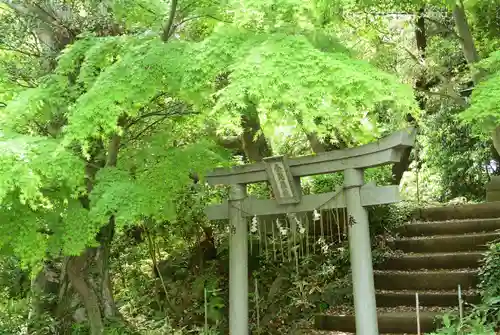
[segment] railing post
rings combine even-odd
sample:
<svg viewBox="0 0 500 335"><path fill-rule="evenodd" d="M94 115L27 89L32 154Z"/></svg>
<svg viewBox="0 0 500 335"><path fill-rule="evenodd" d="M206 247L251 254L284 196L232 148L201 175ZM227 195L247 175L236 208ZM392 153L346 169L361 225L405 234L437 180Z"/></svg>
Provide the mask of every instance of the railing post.
<svg viewBox="0 0 500 335"><path fill-rule="evenodd" d="M361 205L360 188L364 183L363 170L357 169L346 169L344 172L344 185L348 217L350 257L351 263L353 287L356 327L356 334L363 335L378 335L378 328L376 306L373 270L368 214L366 209Z"/></svg>
<svg viewBox="0 0 500 335"><path fill-rule="evenodd" d="M231 229L229 251L230 256L229 281L229 313L230 335L248 335L249 331L248 324L248 242L247 238L248 233L246 220L243 215L242 208L243 201L246 197L246 185L238 184L231 186L229 198L229 225Z"/></svg>

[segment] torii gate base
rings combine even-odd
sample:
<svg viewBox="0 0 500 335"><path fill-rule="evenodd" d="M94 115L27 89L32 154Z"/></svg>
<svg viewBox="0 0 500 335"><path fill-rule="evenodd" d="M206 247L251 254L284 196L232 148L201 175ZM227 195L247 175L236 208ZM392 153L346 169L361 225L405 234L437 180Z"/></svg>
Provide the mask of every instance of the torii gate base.
<svg viewBox="0 0 500 335"><path fill-rule="evenodd" d="M229 323L231 335L248 335L248 230L246 218L250 216L285 214L313 211L320 204L325 203L322 208L347 208L349 220L349 242L356 322L356 333L362 335L378 335L378 330L372 260L368 216L366 206L394 203L400 201L398 186L389 186L379 187L364 183L364 168L399 162L405 148L413 146L416 134L412 128L395 133L377 142L350 149L329 152L318 155L287 159L283 157L272 157L261 163L235 167L231 169L216 169L205 178L209 184L231 184L229 201L219 205L212 205L206 208L207 217L211 220L229 219L231 234L230 238ZM300 189L300 177L335 172L344 171L344 190L340 193L330 193L302 196ZM276 200L259 200L247 197L245 184L264 181L270 181Z"/></svg>

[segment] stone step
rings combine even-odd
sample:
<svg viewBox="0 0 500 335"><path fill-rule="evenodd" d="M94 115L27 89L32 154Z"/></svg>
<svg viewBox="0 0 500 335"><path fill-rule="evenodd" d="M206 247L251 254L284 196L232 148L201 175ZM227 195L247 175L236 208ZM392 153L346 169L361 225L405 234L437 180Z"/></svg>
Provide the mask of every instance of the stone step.
<svg viewBox="0 0 500 335"><path fill-rule="evenodd" d="M445 252L472 251L485 250L487 247L487 243L494 241L500 238L500 233L476 233L478 234L456 235L451 235L427 237L409 238L403 238L394 240L389 243L393 248L405 252L422 253Z"/></svg>
<svg viewBox="0 0 500 335"><path fill-rule="evenodd" d="M478 284L477 270L471 270L455 271L451 270L431 271L414 271L410 272L398 271L378 271L374 271L375 288L379 290L420 290L424 291L429 290L456 290L459 284L463 290L472 289Z"/></svg>
<svg viewBox="0 0 500 335"><path fill-rule="evenodd" d="M473 268L477 268L483 256L482 252L475 251L473 252L439 253L424 253L406 254L391 256L387 257L382 263L376 265L376 268L380 270L410 270L433 269L452 269Z"/></svg>
<svg viewBox="0 0 500 335"><path fill-rule="evenodd" d="M420 306L427 307L433 306L448 307L458 306L458 290L453 291L376 291L376 300L377 306L382 307L412 306L416 306L416 293L418 293ZM466 291L462 293L462 300L469 304L476 304L480 302L481 298L477 291Z"/></svg>
<svg viewBox="0 0 500 335"><path fill-rule="evenodd" d="M490 219L475 219L465 220L445 221L425 222L409 223L397 228L396 232L405 237L440 235L476 233L485 232L490 232L500 230L500 218L492 218Z"/></svg>
<svg viewBox="0 0 500 335"><path fill-rule="evenodd" d="M500 200L495 202L491 202L476 204L455 205L439 207L424 208L416 211L414 215L416 219L427 221L439 221L452 220L473 219L496 218L500 217Z"/></svg>
<svg viewBox="0 0 500 335"><path fill-rule="evenodd" d="M384 312L378 314L378 325L380 333L405 334L417 334L417 319L415 311L403 312L393 311L395 312ZM323 314L315 316L315 328L321 330L348 332L354 333L356 331L355 326L355 318L353 314L345 315L333 315ZM428 311L420 311L420 327L422 333L435 331L439 326L439 321L435 319L442 314L440 312Z"/></svg>

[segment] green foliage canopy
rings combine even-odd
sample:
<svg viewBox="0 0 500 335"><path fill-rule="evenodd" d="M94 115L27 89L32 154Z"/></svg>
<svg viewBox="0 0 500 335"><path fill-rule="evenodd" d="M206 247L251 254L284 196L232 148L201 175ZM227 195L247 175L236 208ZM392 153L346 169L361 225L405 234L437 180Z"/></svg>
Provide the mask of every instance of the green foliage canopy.
<svg viewBox="0 0 500 335"><path fill-rule="evenodd" d="M189 182L188 172L204 171L224 162L226 157L203 131L206 122L218 122L219 128L239 131L240 117L250 104L256 106L264 126L291 125L302 119L305 129L325 134L328 126L339 127L361 141L370 140L381 131L402 126L405 114L417 112L411 88L400 84L397 78L353 57L342 47L321 47L328 39L318 20L317 7L298 1L276 1L271 3L256 1L247 3L229 2L229 13L233 23L220 23L207 38L197 41L173 39L165 43L149 32L106 37L84 34L64 50L52 72L40 79L40 85L22 92L2 111L0 123L13 134L2 140L1 164L2 176L0 204L10 218L1 223L15 226L21 232L6 240L3 245L31 261L41 259L47 251L75 255L86 245L91 244L96 233L113 215L119 227L148 218L164 221L175 216L174 200L176 192ZM117 166L102 167L103 157L110 154L103 149L114 134L121 135L122 143ZM97 176L87 175L94 186L89 194L84 186L85 168L97 166ZM20 159L13 151L14 145L19 145L30 154L28 160ZM89 196L90 210L83 208L76 198ZM30 206L29 215L20 218L12 213L22 213L25 204ZM182 112L173 108L172 101L181 101ZM31 241L39 241L39 247L33 249ZM384 116L380 118L380 105L385 107ZM49 236L40 233L43 228L51 232ZM142 134L141 127L150 131ZM392 119L390 125L382 120Z"/></svg>
<svg viewBox="0 0 500 335"><path fill-rule="evenodd" d="M477 134L489 137L493 129L500 124L500 50L492 53L489 57L480 62L476 67L478 71L482 71L485 76L481 82L474 89L471 100L471 106L461 114L461 118L472 126Z"/></svg>

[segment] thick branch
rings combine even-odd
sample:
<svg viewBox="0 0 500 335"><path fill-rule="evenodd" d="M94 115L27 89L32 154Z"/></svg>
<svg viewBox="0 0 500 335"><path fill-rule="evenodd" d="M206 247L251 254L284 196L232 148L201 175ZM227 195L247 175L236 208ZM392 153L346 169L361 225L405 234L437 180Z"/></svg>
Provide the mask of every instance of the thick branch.
<svg viewBox="0 0 500 335"><path fill-rule="evenodd" d="M114 134L111 139L109 144L108 151L108 159L106 165L107 166L112 167L116 166L117 162L119 148L120 146L121 136L117 134Z"/></svg>
<svg viewBox="0 0 500 335"><path fill-rule="evenodd" d="M122 136L117 133L115 133L111 138L111 139L108 146L108 155L106 165L108 167L115 167L117 163L118 153L120 148L120 144L122 137ZM118 122L118 127L123 127L126 122L126 118L121 118Z"/></svg>
<svg viewBox="0 0 500 335"><path fill-rule="evenodd" d="M90 334L94 335L98 335L103 333L104 326L102 321L102 317L99 306L99 300L97 295L90 287L85 280L85 275L87 274L86 267L86 259L88 255L85 251L81 256L74 256L69 259L67 267L67 274L70 281L75 290L79 295L82 298L90 325Z"/></svg>
<svg viewBox="0 0 500 335"><path fill-rule="evenodd" d="M473 64L479 61L479 56L476 49L475 45L467 19L464 8L463 2L462 0L458 0L456 5L453 10L453 15L458 33L462 46L465 58L469 64Z"/></svg>
<svg viewBox="0 0 500 335"><path fill-rule="evenodd" d="M464 8L463 0L457 0L456 4L453 10L453 15L460 40L465 58L468 64L472 65L476 63L480 60L471 31ZM483 76L484 73L481 71L476 71L472 73L472 79L475 85L477 85Z"/></svg>
<svg viewBox="0 0 500 335"><path fill-rule="evenodd" d="M70 34L71 34L73 38L77 36L77 32L74 31L69 27L62 22L59 17L50 13L38 4L33 5L38 9L39 13L43 14L48 20L52 20L52 24L62 27Z"/></svg>

